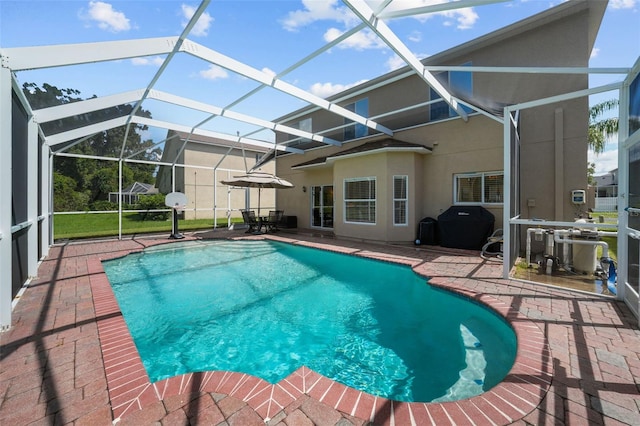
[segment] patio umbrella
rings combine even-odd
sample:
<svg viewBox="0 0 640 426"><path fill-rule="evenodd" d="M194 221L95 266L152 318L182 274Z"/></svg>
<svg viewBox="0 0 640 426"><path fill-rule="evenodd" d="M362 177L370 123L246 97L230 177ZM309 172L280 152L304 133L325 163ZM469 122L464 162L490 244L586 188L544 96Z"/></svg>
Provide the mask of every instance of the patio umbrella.
<svg viewBox="0 0 640 426"><path fill-rule="evenodd" d="M249 172L245 175L235 176L229 179L220 181L222 184L232 186L243 187L258 188L258 218L260 215L260 192L262 188L288 189L294 187L293 184L272 174L266 172L256 171L254 172Z"/></svg>

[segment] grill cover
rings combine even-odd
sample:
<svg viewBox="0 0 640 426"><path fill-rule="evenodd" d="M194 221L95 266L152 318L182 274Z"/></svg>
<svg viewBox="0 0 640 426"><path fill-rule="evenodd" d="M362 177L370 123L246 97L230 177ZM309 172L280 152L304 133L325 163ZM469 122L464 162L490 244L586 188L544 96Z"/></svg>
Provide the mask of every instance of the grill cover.
<svg viewBox="0 0 640 426"><path fill-rule="evenodd" d="M443 247L478 250L482 249L488 238L492 234L495 221L495 218L493 214L481 206L453 206L437 217L440 245Z"/></svg>

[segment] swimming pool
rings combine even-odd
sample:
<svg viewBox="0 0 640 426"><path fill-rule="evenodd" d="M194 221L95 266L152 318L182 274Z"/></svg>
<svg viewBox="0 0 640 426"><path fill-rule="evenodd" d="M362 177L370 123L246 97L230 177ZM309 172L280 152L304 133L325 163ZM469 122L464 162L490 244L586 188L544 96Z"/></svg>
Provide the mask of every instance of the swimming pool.
<svg viewBox="0 0 640 426"><path fill-rule="evenodd" d="M249 373L274 383L285 377L300 366L305 365L330 378L371 394L404 401L439 401L465 398L483 392L498 383L510 369L515 356L515 335L503 319L489 310L469 300L432 287L407 267L281 243L265 241L219 241L164 247L104 263L104 267L149 376L154 381L191 371L228 370Z"/></svg>

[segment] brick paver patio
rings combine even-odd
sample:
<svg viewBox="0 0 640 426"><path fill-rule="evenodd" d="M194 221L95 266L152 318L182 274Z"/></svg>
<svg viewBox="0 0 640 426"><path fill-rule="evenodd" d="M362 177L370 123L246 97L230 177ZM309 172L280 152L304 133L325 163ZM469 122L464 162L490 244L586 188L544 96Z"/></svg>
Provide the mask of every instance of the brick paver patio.
<svg viewBox="0 0 640 426"><path fill-rule="evenodd" d="M0 334L0 425L53 424L102 425L189 424L216 425L333 425L510 424L554 425L563 424L640 424L640 334L636 319L622 302L601 296L501 279L501 264L483 260L475 252L369 244L280 232L271 238L411 265L418 273L431 277L430 283L457 291L494 307L514 325L519 343L517 362L505 381L482 396L452 403L434 404L400 403L370 396L336 383L303 367L275 386L244 374L221 372L195 373L149 384L99 261L115 257L168 241L165 236L76 243L54 246L14 309L12 329ZM245 237L242 232L214 231L189 238L222 238Z"/></svg>

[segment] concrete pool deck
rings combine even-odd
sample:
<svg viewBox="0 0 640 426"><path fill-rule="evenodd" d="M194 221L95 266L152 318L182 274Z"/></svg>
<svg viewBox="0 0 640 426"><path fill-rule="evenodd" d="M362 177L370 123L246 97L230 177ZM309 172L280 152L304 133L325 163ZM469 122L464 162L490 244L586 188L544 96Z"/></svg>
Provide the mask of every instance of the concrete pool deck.
<svg viewBox="0 0 640 426"><path fill-rule="evenodd" d="M373 244L281 232L267 238L411 265L420 274L431 277L430 282L488 304L508 318L518 335L519 344L517 361L506 380L483 395L458 402L438 404L399 403L367 395L331 381L304 367L276 385L239 373L218 372L192 373L150 385L104 273L100 261L171 241L165 236L79 242L54 246L14 309L12 329L0 334L0 425L52 424L105 425L181 424L268 425L459 424L640 424L640 332L635 318L623 303L607 297L501 279L501 264L481 259L477 253L447 249ZM187 238L246 238L242 231L215 231L191 235Z"/></svg>

